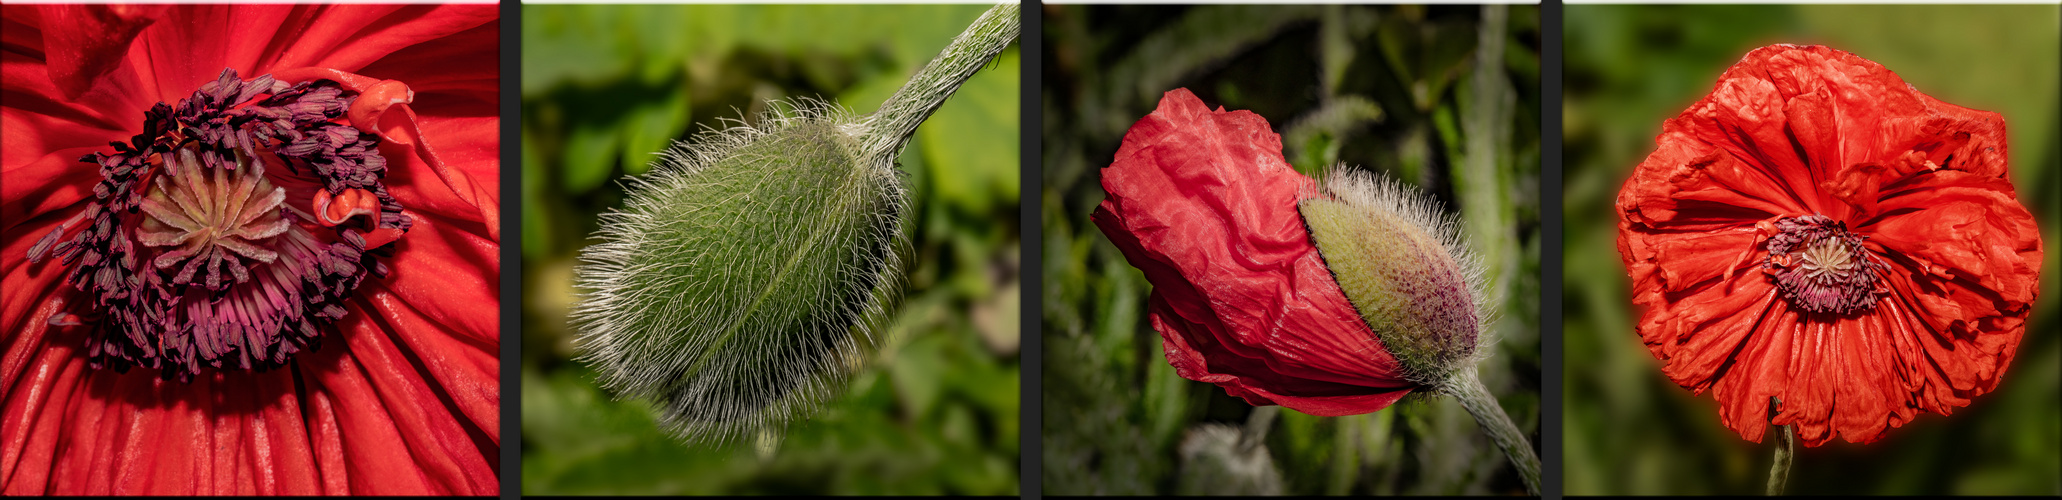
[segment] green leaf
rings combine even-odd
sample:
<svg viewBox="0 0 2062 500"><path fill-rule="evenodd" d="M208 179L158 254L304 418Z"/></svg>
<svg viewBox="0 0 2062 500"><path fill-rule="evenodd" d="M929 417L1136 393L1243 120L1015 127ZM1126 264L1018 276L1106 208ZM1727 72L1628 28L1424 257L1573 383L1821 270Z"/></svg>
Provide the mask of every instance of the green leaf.
<svg viewBox="0 0 2062 500"><path fill-rule="evenodd" d="M579 5L524 5L523 25L524 47L521 84L524 95L536 94L567 83L590 84L609 81L627 73L631 66L631 52L623 50L619 39L609 36L616 33L611 9Z"/></svg>
<svg viewBox="0 0 2062 500"><path fill-rule="evenodd" d="M911 341L896 353L889 372L905 413L914 419L928 414L938 402L946 373L944 369L943 335L923 335Z"/></svg>
<svg viewBox="0 0 2062 500"><path fill-rule="evenodd" d="M574 123L566 138L562 173L565 191L572 193L585 193L598 187L612 176L621 137L614 128L592 123Z"/></svg>
<svg viewBox="0 0 2062 500"><path fill-rule="evenodd" d="M634 107L624 119L621 126L622 142L621 166L624 172L632 175L643 174L652 162L661 159L658 155L674 140L682 136L690 125L691 107L687 88L679 87L668 92L664 100L643 102Z"/></svg>

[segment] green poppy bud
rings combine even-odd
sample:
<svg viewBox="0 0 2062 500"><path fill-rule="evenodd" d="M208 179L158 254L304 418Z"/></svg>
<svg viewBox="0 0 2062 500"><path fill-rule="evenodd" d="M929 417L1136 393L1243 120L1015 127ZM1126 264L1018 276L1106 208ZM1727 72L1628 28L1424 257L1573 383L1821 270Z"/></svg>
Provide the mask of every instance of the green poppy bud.
<svg viewBox="0 0 2062 500"><path fill-rule="evenodd" d="M861 154L858 120L829 104L798 100L791 111L771 111L755 124L702 135L695 144L678 144L651 175L631 181L622 210L604 215L598 243L585 249L577 276L580 287L594 291L573 311L585 360L599 368L602 384L622 396L655 400L664 424L685 437L735 438L826 399L858 354L855 333L865 336L899 273L895 253L909 198L893 164Z"/></svg>
<svg viewBox="0 0 2062 500"><path fill-rule="evenodd" d="M688 441L730 441L757 435L762 443L777 443L779 424L807 415L836 394L847 374L864 364L860 348L884 318L882 302L895 294L901 274L898 256L910 198L893 162L918 127L970 76L1018 37L1016 3L991 8L872 115L856 116L833 104L811 100L777 102L753 124L706 132L671 148L648 175L628 181L624 206L602 216L596 243L583 250L576 285L591 292L570 313L582 359L599 371L601 385L622 397L651 400L663 426Z"/></svg>

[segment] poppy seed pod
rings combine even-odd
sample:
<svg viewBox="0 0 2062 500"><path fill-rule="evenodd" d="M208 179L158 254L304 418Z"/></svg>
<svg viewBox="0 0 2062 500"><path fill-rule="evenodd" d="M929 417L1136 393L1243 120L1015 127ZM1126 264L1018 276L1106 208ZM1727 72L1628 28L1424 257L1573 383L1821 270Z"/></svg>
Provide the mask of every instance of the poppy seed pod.
<svg viewBox="0 0 2062 500"><path fill-rule="evenodd" d="M1323 195L1306 198L1297 207L1322 258L1350 302L1414 383L1435 387L1446 385L1456 371L1471 368L1482 339L1484 317L1491 309L1479 301L1488 295L1480 287L1482 266L1456 232L1457 222L1424 196L1390 179L1358 171L1338 169L1323 182Z"/></svg>

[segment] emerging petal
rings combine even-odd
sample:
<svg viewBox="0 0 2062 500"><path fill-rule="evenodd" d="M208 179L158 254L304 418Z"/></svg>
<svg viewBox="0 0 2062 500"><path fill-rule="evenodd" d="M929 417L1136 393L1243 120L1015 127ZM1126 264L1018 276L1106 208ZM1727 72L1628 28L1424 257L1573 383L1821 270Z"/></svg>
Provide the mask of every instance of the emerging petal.
<svg viewBox="0 0 2062 500"><path fill-rule="evenodd" d="M1212 111L1184 88L1168 92L1157 110L1132 127L1111 166L1101 171L1108 196L1092 218L1154 285L1150 317L1165 341L1168 360L1183 377L1216 384L1254 404L1279 404L1316 415L1341 415L1371 412L1388 406L1414 388L1350 303L1318 254L1296 209L1299 194L1315 190L1313 181L1294 171L1282 157L1280 139L1259 116L1247 111Z"/></svg>

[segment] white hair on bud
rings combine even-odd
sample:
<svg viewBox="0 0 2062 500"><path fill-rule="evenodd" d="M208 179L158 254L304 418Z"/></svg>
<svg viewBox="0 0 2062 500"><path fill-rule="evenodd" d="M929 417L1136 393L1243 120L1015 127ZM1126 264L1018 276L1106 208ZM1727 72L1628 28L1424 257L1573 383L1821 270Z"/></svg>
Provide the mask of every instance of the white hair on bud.
<svg viewBox="0 0 2062 500"><path fill-rule="evenodd" d="M828 101L800 99L775 103L751 125L738 121L726 129L706 128L691 142L678 142L663 154L649 174L626 181L623 208L601 215L595 243L582 251L575 279L584 296L570 313L580 360L597 369L601 385L622 398L650 399L664 428L686 441L729 443L812 413L837 394L850 370L864 365L860 343L883 325L883 302L896 295L901 278L899 253L907 248L902 229L909 196L891 160L862 154L864 122Z"/></svg>
<svg viewBox="0 0 2062 500"><path fill-rule="evenodd" d="M1471 353L1455 363L1432 370L1405 362L1407 377L1414 382L1442 388L1456 372L1472 372L1472 367L1490 355L1495 339L1489 325L1494 324L1497 308L1486 286L1486 265L1461 234L1462 224L1457 214L1448 214L1437 200L1415 188L1382 174L1338 165L1323 173L1316 193L1305 192L1302 199L1329 198L1360 209L1385 212L1424 232L1438 244L1458 267L1475 311L1475 342Z"/></svg>

